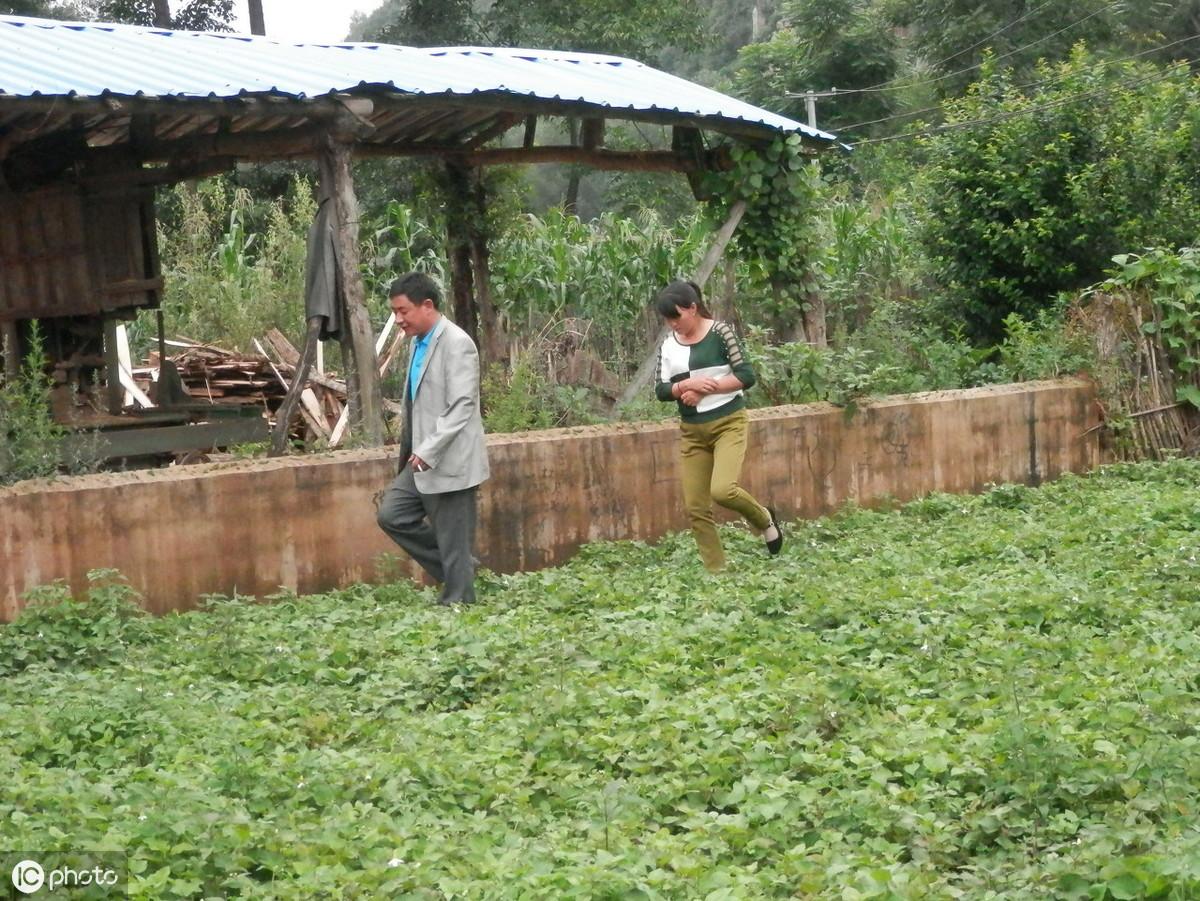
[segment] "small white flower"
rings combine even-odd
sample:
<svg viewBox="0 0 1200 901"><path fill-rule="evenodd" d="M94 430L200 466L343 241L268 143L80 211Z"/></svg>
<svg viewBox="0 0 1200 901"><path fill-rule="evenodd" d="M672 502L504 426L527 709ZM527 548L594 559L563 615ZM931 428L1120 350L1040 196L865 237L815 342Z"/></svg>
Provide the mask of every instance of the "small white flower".
<svg viewBox="0 0 1200 901"><path fill-rule="evenodd" d="M168 691L164 693L164 697L169 698L173 697L174 693L170 691Z"/></svg>
<svg viewBox="0 0 1200 901"><path fill-rule="evenodd" d="M402 865L404 861L402 858L394 857L388 861L387 866L390 868L396 868Z"/></svg>
<svg viewBox="0 0 1200 901"><path fill-rule="evenodd" d="M297 788L300 789L304 788L306 784L304 781L301 781L297 783Z"/></svg>
<svg viewBox="0 0 1200 901"><path fill-rule="evenodd" d="M928 642L924 642L921 647L921 651L927 653L930 649Z"/></svg>
<svg viewBox="0 0 1200 901"><path fill-rule="evenodd" d="M145 814L142 814L138 816L138 820L139 822L144 821L148 818Z"/></svg>
<svg viewBox="0 0 1200 901"><path fill-rule="evenodd" d="M143 688L139 686L140 687L136 687L135 691L138 693L143 693Z"/></svg>
<svg viewBox="0 0 1200 901"><path fill-rule="evenodd" d="M274 649L276 653L284 653L287 649L281 645L277 645Z"/></svg>

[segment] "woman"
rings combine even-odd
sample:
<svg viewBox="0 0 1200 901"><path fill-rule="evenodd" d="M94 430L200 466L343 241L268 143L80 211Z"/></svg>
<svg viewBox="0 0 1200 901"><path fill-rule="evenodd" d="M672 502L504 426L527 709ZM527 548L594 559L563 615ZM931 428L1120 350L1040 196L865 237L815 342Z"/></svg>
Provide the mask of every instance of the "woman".
<svg viewBox="0 0 1200 901"><path fill-rule="evenodd" d="M764 507L738 484L747 442L748 420L743 392L755 383L755 375L730 325L714 320L704 304L698 284L674 280L657 296L656 309L672 332L660 347L656 395L662 401L676 400L681 418L681 467L685 505L704 566L712 573L724 569L725 557L713 516L713 501L740 514L764 539L767 551L773 556L781 551L783 535L773 509Z"/></svg>

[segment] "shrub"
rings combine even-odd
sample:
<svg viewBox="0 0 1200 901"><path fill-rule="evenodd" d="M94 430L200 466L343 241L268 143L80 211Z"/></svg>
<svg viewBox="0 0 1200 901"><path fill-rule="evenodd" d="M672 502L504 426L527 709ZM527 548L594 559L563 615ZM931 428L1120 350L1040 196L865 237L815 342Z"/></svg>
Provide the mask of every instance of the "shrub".
<svg viewBox="0 0 1200 901"><path fill-rule="evenodd" d="M35 322L29 336L29 347L18 377L10 382L0 384L0 484L8 484L25 479L48 477L58 473L61 456L61 443L66 431L52 418L49 393L53 383L46 373L47 362L40 333Z"/></svg>
<svg viewBox="0 0 1200 901"><path fill-rule="evenodd" d="M58 668L97 666L118 660L127 644L141 639L139 596L116 571L100 569L88 572L89 585L85 599L76 599L62 582L32 590L27 597L29 604L14 622L0 629L0 676L7 676L37 664Z"/></svg>
<svg viewBox="0 0 1200 901"><path fill-rule="evenodd" d="M966 98L951 105L948 131L930 141L927 192L927 223L924 235L948 314L962 317L968 335L979 341L999 341L1010 312L1032 322L1040 309L1061 292L1075 291L1099 279L1110 258L1121 249L1153 244L1175 246L1193 241L1200 228L1200 82L1184 66L1166 70L1147 64L1101 64L1079 48L1068 62L1043 69L1043 80L1032 86L1014 86L1006 75L990 69Z"/></svg>

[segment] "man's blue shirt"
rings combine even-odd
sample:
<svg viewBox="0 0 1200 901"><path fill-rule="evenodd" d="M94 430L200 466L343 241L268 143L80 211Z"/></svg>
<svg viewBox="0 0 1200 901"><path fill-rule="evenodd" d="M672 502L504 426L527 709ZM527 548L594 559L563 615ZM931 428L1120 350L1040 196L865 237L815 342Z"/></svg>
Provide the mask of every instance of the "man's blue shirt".
<svg viewBox="0 0 1200 901"><path fill-rule="evenodd" d="M419 338L413 346L413 365L408 367L408 397L410 401L415 400L416 396L416 385L421 379L421 372L425 370L425 357L430 351L430 344L433 340L433 334L438 330L438 326L443 323L440 317L432 328Z"/></svg>

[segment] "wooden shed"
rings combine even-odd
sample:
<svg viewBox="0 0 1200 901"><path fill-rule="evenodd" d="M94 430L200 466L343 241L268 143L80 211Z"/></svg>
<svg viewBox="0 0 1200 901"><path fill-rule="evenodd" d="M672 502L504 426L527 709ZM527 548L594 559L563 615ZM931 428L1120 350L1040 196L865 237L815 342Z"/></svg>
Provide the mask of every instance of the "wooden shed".
<svg viewBox="0 0 1200 901"><path fill-rule="evenodd" d="M335 199L335 218L353 419L368 441L382 440L382 419L373 340L358 272L357 217L350 161L373 156L432 156L444 160L451 186L476 204L485 202L472 187L472 173L492 163L576 162L600 168L695 173L723 164L729 141L762 142L781 132L798 134L813 153L834 145L834 136L628 59L592 54L493 48L422 49L376 44L289 44L259 37L0 16L0 318L10 371L20 345L20 322L36 319L47 324L52 357L95 367L97 384L106 385L111 414L121 414L112 324L159 304L163 287L155 243L154 188L229 170L242 161L317 159L321 195ZM487 329L488 299L477 290L486 280L486 253L468 217L451 224L449 238L455 318L477 336ZM605 146L605 123L613 119L670 126L671 145L649 150L615 150ZM549 117L570 117L581 122L577 143L548 146L538 142L538 122Z"/></svg>

